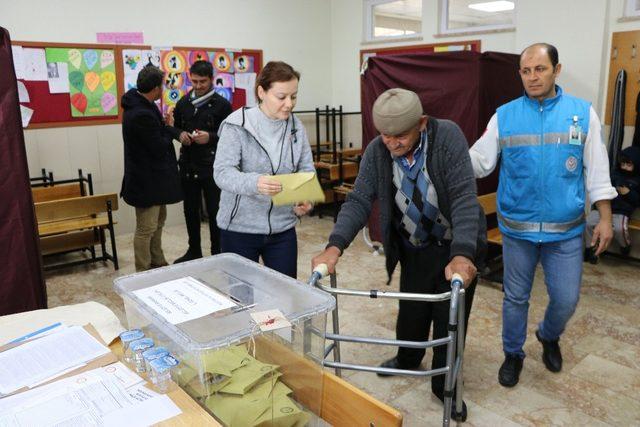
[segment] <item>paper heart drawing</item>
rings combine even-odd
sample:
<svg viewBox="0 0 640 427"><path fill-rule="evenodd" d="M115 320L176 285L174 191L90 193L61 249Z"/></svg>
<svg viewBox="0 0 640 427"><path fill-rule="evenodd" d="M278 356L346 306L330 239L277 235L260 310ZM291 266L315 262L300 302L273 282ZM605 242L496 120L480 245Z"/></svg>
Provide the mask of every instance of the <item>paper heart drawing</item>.
<svg viewBox="0 0 640 427"><path fill-rule="evenodd" d="M88 69L93 69L93 68L97 62L98 58L97 52L95 50L89 49L91 50L85 50L83 56L86 65Z"/></svg>
<svg viewBox="0 0 640 427"><path fill-rule="evenodd" d="M116 106L116 97L111 93L107 92L102 95L101 100L101 105L104 112L106 114Z"/></svg>
<svg viewBox="0 0 640 427"><path fill-rule="evenodd" d="M105 92L109 90L113 85L115 83L116 77L114 73L110 71L105 71L100 74L100 78L102 86Z"/></svg>
<svg viewBox="0 0 640 427"><path fill-rule="evenodd" d="M100 78L97 73L91 71L86 73L84 78L86 86L91 92L95 91L95 90L100 82Z"/></svg>
<svg viewBox="0 0 640 427"><path fill-rule="evenodd" d="M81 63L82 59L82 55L80 51L77 49L72 49L68 51L68 57L69 61L72 65L74 67L79 70Z"/></svg>
<svg viewBox="0 0 640 427"><path fill-rule="evenodd" d="M69 73L69 81L72 86L79 91L83 91L82 90L84 86L84 76L82 72L78 71L73 71Z"/></svg>
<svg viewBox="0 0 640 427"><path fill-rule="evenodd" d="M114 61L114 55L113 51L103 50L100 55L100 62L101 68L105 68L112 64Z"/></svg>
<svg viewBox="0 0 640 427"><path fill-rule="evenodd" d="M84 114L86 110L88 104L87 99L85 95L81 93L77 93L73 95L72 95L70 99L71 99L71 105L79 111Z"/></svg>

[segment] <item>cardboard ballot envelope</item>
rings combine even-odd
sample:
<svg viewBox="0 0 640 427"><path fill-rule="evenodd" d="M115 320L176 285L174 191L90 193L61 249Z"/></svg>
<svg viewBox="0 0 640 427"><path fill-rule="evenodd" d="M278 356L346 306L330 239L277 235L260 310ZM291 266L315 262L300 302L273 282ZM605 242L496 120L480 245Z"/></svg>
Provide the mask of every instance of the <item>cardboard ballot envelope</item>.
<svg viewBox="0 0 640 427"><path fill-rule="evenodd" d="M293 205L297 203L306 201L315 202L324 202L325 198L324 193L319 183L315 172L300 172L300 173L276 175L272 176L271 178L281 183L283 188L281 192L271 197L275 206L289 205Z"/></svg>

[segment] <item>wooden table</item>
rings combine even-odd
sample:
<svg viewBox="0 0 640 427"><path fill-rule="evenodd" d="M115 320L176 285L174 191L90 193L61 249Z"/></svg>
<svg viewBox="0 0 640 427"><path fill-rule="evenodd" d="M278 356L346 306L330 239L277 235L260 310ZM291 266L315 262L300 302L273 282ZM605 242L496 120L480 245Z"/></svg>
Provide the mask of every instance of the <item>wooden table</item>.
<svg viewBox="0 0 640 427"><path fill-rule="evenodd" d="M223 426L218 422L192 398L176 384L172 383L170 390L167 394L176 405L182 410L182 414L157 424L155 425L165 427L183 426L187 427L198 426ZM109 347L113 353L117 355L120 360L122 357L122 348L119 339L113 342ZM146 384L148 385L152 388L151 384Z"/></svg>

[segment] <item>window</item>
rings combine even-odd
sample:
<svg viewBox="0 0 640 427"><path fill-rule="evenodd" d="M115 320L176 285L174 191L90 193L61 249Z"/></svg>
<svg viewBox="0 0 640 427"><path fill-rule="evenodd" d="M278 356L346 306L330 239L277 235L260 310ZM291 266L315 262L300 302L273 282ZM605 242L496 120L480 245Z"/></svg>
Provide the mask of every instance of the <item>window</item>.
<svg viewBox="0 0 640 427"><path fill-rule="evenodd" d="M624 16L627 17L640 17L640 0L626 0L625 5Z"/></svg>
<svg viewBox="0 0 640 427"><path fill-rule="evenodd" d="M467 33L496 30L510 30L515 29L515 16L516 0L507 1L467 0L440 0L441 4L440 14L441 18L440 27L440 34L463 33Z"/></svg>
<svg viewBox="0 0 640 427"><path fill-rule="evenodd" d="M396 40L399 39L420 37L422 30L422 0L364 0L365 31L364 38L367 41Z"/></svg>

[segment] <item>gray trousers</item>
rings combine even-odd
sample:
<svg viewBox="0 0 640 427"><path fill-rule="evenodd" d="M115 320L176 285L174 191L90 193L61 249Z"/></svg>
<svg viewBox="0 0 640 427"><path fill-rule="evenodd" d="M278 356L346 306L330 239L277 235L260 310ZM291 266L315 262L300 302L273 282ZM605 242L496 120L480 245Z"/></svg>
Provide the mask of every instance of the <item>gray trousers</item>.
<svg viewBox="0 0 640 427"><path fill-rule="evenodd" d="M629 217L621 214L613 214L612 220L614 231L614 238L621 247L626 247L631 245L631 241L628 229L628 223ZM586 221L585 234L585 247L590 247L594 228L598 224L600 217L598 210L594 209L589 213Z"/></svg>

